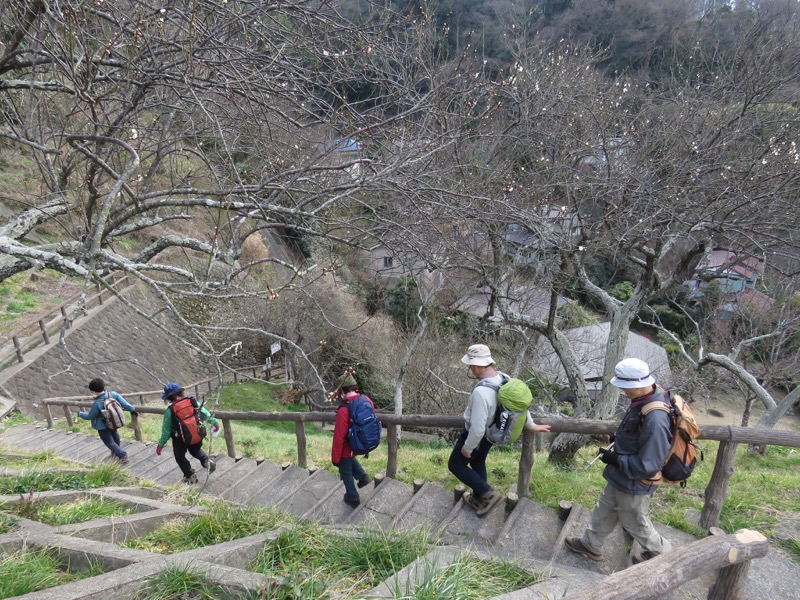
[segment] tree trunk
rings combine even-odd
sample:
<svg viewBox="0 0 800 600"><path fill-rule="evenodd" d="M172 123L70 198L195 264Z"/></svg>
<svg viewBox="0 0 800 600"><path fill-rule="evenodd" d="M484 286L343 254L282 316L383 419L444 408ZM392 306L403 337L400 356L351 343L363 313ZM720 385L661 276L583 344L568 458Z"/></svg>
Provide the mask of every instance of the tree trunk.
<svg viewBox="0 0 800 600"><path fill-rule="evenodd" d="M700 526L705 530L718 525L720 515L726 497L729 479L733 473L735 464L735 455L738 444L733 442L721 441L719 447L712 476L705 490L705 500L700 519Z"/></svg>
<svg viewBox="0 0 800 600"><path fill-rule="evenodd" d="M758 422L756 428L772 429L789 408L800 398L800 385L791 392L778 404L774 408L767 411ZM763 455L766 450L766 445L762 444L754 444L749 447L749 451L758 453Z"/></svg>

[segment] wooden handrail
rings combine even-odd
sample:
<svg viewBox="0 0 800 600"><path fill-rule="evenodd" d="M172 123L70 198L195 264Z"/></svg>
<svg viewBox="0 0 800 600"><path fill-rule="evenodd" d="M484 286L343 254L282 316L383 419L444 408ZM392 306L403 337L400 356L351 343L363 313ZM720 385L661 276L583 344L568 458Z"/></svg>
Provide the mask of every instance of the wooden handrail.
<svg viewBox="0 0 800 600"><path fill-rule="evenodd" d="M295 422L298 457L298 465L305 468L307 455L305 429L301 426L307 422L333 423L336 419L335 412L256 412L214 411L214 416L222 421L227 453L231 458L236 458L232 421L280 422ZM388 452L386 476L396 478L398 445L397 440L397 428L404 426L432 427L457 429L463 427L463 417L432 415L396 415L392 413L378 413L387 432ZM800 447L800 433L778 431L752 428L713 426L704 426L700 439L735 442ZM616 430L617 424L613 422L581 419L551 419L537 418L538 423L550 425L552 433L575 433L591 435L609 435ZM531 472L533 464L535 433L524 431L517 490L518 497L528 497ZM53 419L50 406L63 406L66 417L69 406L90 406L94 401L81 398L44 399L41 403L45 409L48 427L53 427ZM164 414L164 407L136 406L140 413ZM140 396L151 393L143 392Z"/></svg>
<svg viewBox="0 0 800 600"><path fill-rule="evenodd" d="M596 584L589 586L565 597L564 600L648 600L661 598L670 592L710 571L719 569L718 576L708 595L708 600L720 600L743 597L742 586L751 561L766 555L768 551L768 540L760 532L744 529L731 534L711 536L681 547L680 551L660 555L647 561L614 573Z"/></svg>

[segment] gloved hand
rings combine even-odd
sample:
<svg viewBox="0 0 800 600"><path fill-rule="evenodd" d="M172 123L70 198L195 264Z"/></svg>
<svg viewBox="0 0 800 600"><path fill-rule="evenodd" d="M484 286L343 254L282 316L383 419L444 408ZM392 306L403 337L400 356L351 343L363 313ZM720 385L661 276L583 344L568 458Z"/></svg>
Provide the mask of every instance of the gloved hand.
<svg viewBox="0 0 800 600"><path fill-rule="evenodd" d="M220 432L221 426L222 425L218 424L212 428L211 433L212 437L217 438Z"/></svg>
<svg viewBox="0 0 800 600"><path fill-rule="evenodd" d="M611 434L609 437L608 442L609 440L609 444L614 444L615 440L615 434Z"/></svg>
<svg viewBox="0 0 800 600"><path fill-rule="evenodd" d="M161 455L163 448L163 446L157 445L156 449L156 453L159 457Z"/></svg>
<svg viewBox="0 0 800 600"><path fill-rule="evenodd" d="M610 450L601 447L598 451L599 453L601 462L612 465L617 466L619 461L618 454Z"/></svg>

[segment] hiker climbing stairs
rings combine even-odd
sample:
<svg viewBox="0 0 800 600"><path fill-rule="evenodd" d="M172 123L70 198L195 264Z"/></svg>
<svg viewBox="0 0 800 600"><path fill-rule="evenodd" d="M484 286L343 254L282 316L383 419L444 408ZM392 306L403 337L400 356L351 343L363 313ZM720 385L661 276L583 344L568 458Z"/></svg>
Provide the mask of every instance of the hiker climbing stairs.
<svg viewBox="0 0 800 600"><path fill-rule="evenodd" d="M461 553L468 552L511 559L551 575L545 582L502 596L503 600L519 600L563 596L630 566L631 549L637 550L618 527L604 545L604 560L596 562L567 550L563 542L566 536L580 535L590 519L590 510L578 505L571 506L567 514L525 498L509 503L500 503L482 518L452 491L431 483L407 484L394 479L377 477L373 483L361 490L361 504L354 508L343 502L344 487L337 475L322 469L310 469L245 458L235 460L227 456L217 456L215 472L196 471L201 492L235 503L276 508L300 519L315 521L325 526L356 527L363 525L388 531L424 528L438 533L448 552L439 548L435 561L452 560ZM0 446L6 450L37 452L48 451L63 459L86 465L111 462L116 460L96 436L45 428L38 424L12 427L0 433ZM123 440L123 448L129 455L122 467L133 475L163 487L180 482L182 475L169 451L157 457L152 444ZM681 600L706 597L710 580L699 578L662 597ZM678 548L696 540L693 536L656 522L656 527ZM771 581L752 568L749 582L755 580L752 589L769 590ZM403 577L425 567L434 558L430 556L406 567ZM800 568L784 562L779 567L796 578ZM384 582L371 595L386 594L391 582ZM780 598L766 593L762 597Z"/></svg>

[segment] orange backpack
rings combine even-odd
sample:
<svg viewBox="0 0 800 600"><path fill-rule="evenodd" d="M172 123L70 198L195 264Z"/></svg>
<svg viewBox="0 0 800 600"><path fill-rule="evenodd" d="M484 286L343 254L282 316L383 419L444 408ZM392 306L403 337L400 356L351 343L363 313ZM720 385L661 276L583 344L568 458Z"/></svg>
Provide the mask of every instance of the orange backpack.
<svg viewBox="0 0 800 600"><path fill-rule="evenodd" d="M171 408L173 416L173 430L177 435L187 446L199 443L206 437L206 429L203 423L200 412L193 398L180 398L172 403Z"/></svg>
<svg viewBox="0 0 800 600"><path fill-rule="evenodd" d="M670 415L672 422L672 432L673 438L669 454L660 472L651 478L642 481L652 485L657 485L663 482L679 484L684 488L687 480L691 475L696 465L699 452L700 460L704 460L702 452L694 442L699 438L701 431L692 411L685 399L677 394L661 389L668 400L669 404L662 402L652 402L645 405L642 409L640 415L642 419L650 412L654 410L662 410Z"/></svg>

